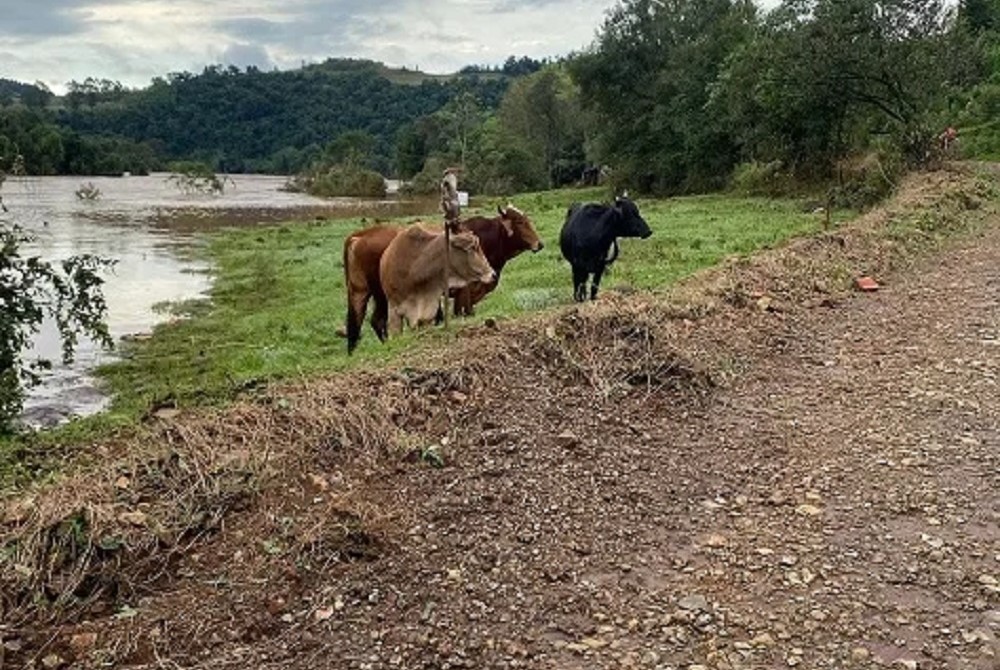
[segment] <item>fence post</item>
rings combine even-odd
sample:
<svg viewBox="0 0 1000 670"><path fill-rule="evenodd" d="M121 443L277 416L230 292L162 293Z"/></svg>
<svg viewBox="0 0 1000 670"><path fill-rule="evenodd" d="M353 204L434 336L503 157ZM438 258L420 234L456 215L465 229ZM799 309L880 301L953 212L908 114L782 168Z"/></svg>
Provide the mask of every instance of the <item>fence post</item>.
<svg viewBox="0 0 1000 670"><path fill-rule="evenodd" d="M450 322L449 287L450 259L450 239L453 227L458 225L460 214L460 206L457 185L457 178L458 168L447 168L441 182L441 206L444 216L445 238L445 259L443 295L443 306L444 325L447 330Z"/></svg>

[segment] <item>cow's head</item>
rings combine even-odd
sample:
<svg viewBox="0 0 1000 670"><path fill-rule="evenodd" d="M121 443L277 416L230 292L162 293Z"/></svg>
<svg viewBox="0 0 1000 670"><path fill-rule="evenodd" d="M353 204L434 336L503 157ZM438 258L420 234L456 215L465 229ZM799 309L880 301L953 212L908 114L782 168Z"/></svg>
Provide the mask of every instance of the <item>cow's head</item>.
<svg viewBox="0 0 1000 670"><path fill-rule="evenodd" d="M482 251L479 239L475 234L466 231L450 235L451 254L450 252L449 283L452 287L459 288L471 282L476 281L488 284L494 282L496 275Z"/></svg>
<svg viewBox="0 0 1000 670"><path fill-rule="evenodd" d="M543 249L544 245L530 219L509 202L506 208L498 206L498 211L501 223L507 236L515 242L520 250L529 249L533 252L537 252Z"/></svg>
<svg viewBox="0 0 1000 670"><path fill-rule="evenodd" d="M615 199L614 207L619 216L618 219L618 237L638 237L644 239L652 235L652 232L645 220L641 217L638 208L633 201L628 198L627 193Z"/></svg>

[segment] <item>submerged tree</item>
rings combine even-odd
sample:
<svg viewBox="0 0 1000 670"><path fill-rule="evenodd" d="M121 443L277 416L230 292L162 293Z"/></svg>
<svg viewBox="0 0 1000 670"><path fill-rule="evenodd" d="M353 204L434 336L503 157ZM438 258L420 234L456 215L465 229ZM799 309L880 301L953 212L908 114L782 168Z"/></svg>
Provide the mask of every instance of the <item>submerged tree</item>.
<svg viewBox="0 0 1000 670"><path fill-rule="evenodd" d="M168 182L172 183L185 194L196 193L215 195L222 195L228 183L235 187L235 182L227 175L219 176L207 164L196 162L181 162L173 164L174 172L167 178Z"/></svg>

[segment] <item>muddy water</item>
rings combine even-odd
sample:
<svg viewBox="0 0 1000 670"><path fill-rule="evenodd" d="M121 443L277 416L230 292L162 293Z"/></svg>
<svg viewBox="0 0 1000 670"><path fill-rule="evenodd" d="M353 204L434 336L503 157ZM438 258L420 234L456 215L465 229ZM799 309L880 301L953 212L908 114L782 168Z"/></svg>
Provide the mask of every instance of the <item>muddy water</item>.
<svg viewBox="0 0 1000 670"><path fill-rule="evenodd" d="M381 200L343 198L329 200L281 191L285 177L238 175L223 195L183 194L162 173L143 177L101 178L55 177L9 179L3 186L3 198L10 211L1 215L5 221L18 224L37 237L29 251L51 261L85 252L116 260L115 267L104 276L110 330L114 338L149 332L155 324L168 317L157 305L202 296L210 286L209 269L191 253L199 233L226 226L263 224L284 220L323 217L397 216L432 212L435 204L391 197ZM46 357L58 363L41 385L30 392L23 420L33 426L51 426L72 418L100 411L109 401L89 371L114 357L88 341L81 342L73 365L59 365L60 345L54 325L46 323L27 355ZM81 201L74 193L84 182L92 182L102 193L96 201Z"/></svg>

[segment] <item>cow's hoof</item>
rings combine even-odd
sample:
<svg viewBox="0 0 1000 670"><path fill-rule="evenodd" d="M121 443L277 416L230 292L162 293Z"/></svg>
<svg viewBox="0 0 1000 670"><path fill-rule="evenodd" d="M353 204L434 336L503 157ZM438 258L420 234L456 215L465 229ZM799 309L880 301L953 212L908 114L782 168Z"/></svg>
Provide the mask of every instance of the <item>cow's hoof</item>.
<svg viewBox="0 0 1000 670"><path fill-rule="evenodd" d="M345 327L340 327L336 329L335 333L337 337L343 338L347 338L347 331Z"/></svg>

